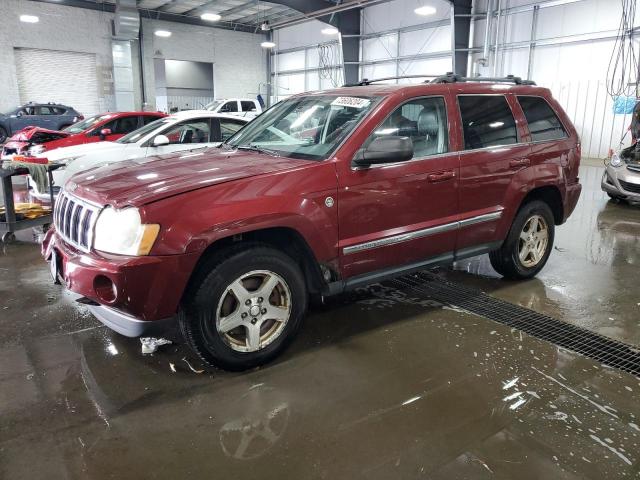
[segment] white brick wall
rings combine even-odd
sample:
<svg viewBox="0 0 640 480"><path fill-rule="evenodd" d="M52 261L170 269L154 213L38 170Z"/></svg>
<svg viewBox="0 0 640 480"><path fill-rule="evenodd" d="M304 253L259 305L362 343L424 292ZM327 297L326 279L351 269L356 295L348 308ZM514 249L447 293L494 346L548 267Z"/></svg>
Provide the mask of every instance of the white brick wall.
<svg viewBox="0 0 640 480"><path fill-rule="evenodd" d="M46 49L82 52L95 54L97 66L112 66L110 40L110 21L113 15L95 11L23 0L0 0L0 17L3 23L0 33L0 111L5 111L18 105L20 101L19 96L14 58L14 47ZM40 20L36 25L19 22L19 14L30 14L38 16ZM111 107L112 99L101 98L99 103L104 109Z"/></svg>
<svg viewBox="0 0 640 480"><path fill-rule="evenodd" d="M112 67L110 22L114 14L91 10L23 0L0 0L0 16L2 23L0 30L0 111L8 110L20 104L13 51L15 47L47 49L95 53L98 66ZM214 63L214 84L217 97L254 96L259 90L259 84L266 81L266 52L258 45L265 39L262 35L144 19L143 26L145 53L145 81L147 93L147 102L154 106L155 86L153 75L153 58L200 61ZM27 24L19 21L19 14L33 14L41 18L38 24ZM172 31L173 35L167 39L154 36L153 31L158 28ZM105 109L114 109L113 98L101 98L100 105ZM136 76L134 80L136 106L140 107L139 80ZM135 77L138 72L136 52L133 56ZM132 51L137 50L137 44L133 44Z"/></svg>
<svg viewBox="0 0 640 480"><path fill-rule="evenodd" d="M214 63L214 86L216 98L254 96L258 93L259 84L266 81L266 52L259 44L266 39L263 35L217 29L160 21L143 19L143 34L145 61L145 79L148 102L152 104L155 93L155 83L153 79L153 58L160 58L174 60L185 60ZM156 37L153 32L158 29L172 31L172 36L168 38Z"/></svg>

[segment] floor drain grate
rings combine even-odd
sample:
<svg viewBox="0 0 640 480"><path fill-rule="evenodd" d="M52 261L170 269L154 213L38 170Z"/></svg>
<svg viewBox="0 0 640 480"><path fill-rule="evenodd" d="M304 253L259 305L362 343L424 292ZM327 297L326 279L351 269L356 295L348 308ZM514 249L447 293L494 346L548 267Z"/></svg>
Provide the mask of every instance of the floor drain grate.
<svg viewBox="0 0 640 480"><path fill-rule="evenodd" d="M640 348L621 342L554 318L491 296L476 289L452 282L430 273L422 272L417 274L401 277L385 283L400 289L407 289L445 304L459 307L473 313L519 330L537 338L547 341L566 349L571 350L598 361L606 365L636 375L640 375Z"/></svg>

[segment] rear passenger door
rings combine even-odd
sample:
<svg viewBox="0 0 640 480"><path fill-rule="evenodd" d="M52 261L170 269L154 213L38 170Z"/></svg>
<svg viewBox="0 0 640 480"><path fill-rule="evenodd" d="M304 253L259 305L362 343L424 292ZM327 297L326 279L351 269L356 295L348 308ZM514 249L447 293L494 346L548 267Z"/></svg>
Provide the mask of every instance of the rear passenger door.
<svg viewBox="0 0 640 480"><path fill-rule="evenodd" d="M520 170L529 166L530 145L521 142L525 131L516 119L520 117L514 114L516 100L511 94L458 94L457 99L461 117L462 149L460 153L460 184L459 193L460 215L460 228L456 250L468 253L472 249L480 249L500 240L498 236L497 227L503 214L507 192L513 176Z"/></svg>
<svg viewBox="0 0 640 480"><path fill-rule="evenodd" d="M577 144L570 136L552 107L544 97L538 96L519 96L517 98L527 122L529 137L527 141L531 142L531 148L530 157L532 166L549 162L564 167L566 178L575 178L578 172L571 172L567 171L570 166L570 156L577 155ZM549 170L548 174L555 179L558 177L555 170Z"/></svg>

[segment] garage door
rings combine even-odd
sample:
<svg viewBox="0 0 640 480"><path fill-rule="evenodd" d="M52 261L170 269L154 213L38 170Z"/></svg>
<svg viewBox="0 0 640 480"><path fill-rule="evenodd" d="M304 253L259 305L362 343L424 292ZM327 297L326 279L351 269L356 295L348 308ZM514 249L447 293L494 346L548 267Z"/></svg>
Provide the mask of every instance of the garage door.
<svg viewBox="0 0 640 480"><path fill-rule="evenodd" d="M96 59L94 54L65 51L15 48L14 53L20 99L23 104L30 101L39 102L50 102L61 103L73 107L85 116L99 113Z"/></svg>

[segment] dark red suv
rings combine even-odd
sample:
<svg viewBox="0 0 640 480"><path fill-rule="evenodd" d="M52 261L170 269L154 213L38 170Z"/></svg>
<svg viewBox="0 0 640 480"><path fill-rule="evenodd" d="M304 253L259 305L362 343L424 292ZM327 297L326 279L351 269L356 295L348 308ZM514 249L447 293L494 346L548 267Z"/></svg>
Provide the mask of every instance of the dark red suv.
<svg viewBox="0 0 640 480"><path fill-rule="evenodd" d="M55 227L47 236L42 249L56 280L62 280L70 290L82 296L95 316L108 326L129 337L152 333L177 320L187 341L204 361L229 369L245 369L273 359L292 340L306 312L309 297L331 295L397 275L489 252L492 265L506 278L531 278L544 266L552 248L555 225L562 224L573 211L581 191L579 180L580 144L575 129L549 91L512 77L488 83L446 76L430 83L415 85L361 85L293 96L281 102L239 131L219 148L118 163L78 174L67 183L55 206Z"/></svg>

